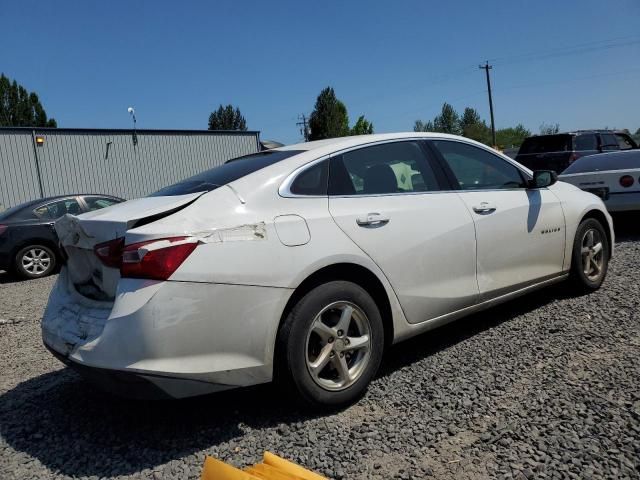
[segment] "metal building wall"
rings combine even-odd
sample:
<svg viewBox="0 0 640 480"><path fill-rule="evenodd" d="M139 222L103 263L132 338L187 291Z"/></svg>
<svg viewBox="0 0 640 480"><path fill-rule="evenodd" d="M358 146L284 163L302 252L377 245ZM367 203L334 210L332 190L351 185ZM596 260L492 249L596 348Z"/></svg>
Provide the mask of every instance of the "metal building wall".
<svg viewBox="0 0 640 480"><path fill-rule="evenodd" d="M156 130L137 131L137 145L134 146L132 132L128 130L38 129L0 129L0 210L38 197L74 193L104 193L129 199L146 195L158 189L217 165L231 158L259 151L259 132L160 131ZM44 145L35 146L36 136L44 136ZM36 165L39 166L42 191L41 196Z"/></svg>

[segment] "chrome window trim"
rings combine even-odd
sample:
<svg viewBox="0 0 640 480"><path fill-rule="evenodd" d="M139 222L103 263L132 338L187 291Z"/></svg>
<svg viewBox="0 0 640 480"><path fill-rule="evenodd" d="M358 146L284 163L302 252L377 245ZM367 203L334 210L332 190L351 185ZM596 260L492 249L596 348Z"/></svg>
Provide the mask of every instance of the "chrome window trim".
<svg viewBox="0 0 640 480"><path fill-rule="evenodd" d="M432 194L449 193L518 191L527 190L526 187L503 189L472 189L468 190L458 189L443 190L416 192L405 192L374 194L334 195L305 195L292 193L290 189L297 176L310 168L323 161L329 160L333 157L356 150L372 146L409 141L433 141L435 140L456 142L468 145L484 150L502 160L513 166L522 173L525 179L531 179L533 176L514 160L484 145L478 145L475 143L444 137L430 137L418 136L416 137L407 137L374 141L341 149L313 160L297 168L287 176L281 184L278 190L279 196L285 198L301 198L316 199L320 198L324 199L329 198L353 198Z"/></svg>
<svg viewBox="0 0 640 480"><path fill-rule="evenodd" d="M291 192L291 186L300 174L325 160L328 161L336 153L332 153L313 160L297 168L284 179L279 188L278 191L279 196L286 198L327 198L328 195L311 195L295 194Z"/></svg>
<svg viewBox="0 0 640 480"><path fill-rule="evenodd" d="M424 141L429 139L429 137L406 137L395 139L388 139L369 142L354 146L343 148L332 153L313 160L299 167L287 176L277 191L281 197L288 198L325 198L330 197L334 198L341 197L360 197L379 196L429 193L431 192L403 192L384 194L368 194L346 195L342 196L334 195L309 195L295 194L291 192L290 188L297 176L307 169L312 167L318 163L325 160L329 160L333 157L356 150L369 147L391 143L396 143L410 141ZM441 190L436 192L442 192Z"/></svg>

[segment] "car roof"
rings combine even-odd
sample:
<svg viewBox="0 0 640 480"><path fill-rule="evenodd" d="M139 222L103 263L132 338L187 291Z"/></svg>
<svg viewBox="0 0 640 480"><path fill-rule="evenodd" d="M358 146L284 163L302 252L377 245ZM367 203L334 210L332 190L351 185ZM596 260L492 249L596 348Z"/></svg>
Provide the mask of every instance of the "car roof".
<svg viewBox="0 0 640 480"><path fill-rule="evenodd" d="M14 214L19 211L36 205L43 204L62 199L79 196L97 196L111 198L119 200L124 202L124 199L111 195L105 194L101 194L87 193L77 194L73 193L71 194L61 195L45 197L31 200L22 203L14 206L10 208ZM0 213L5 213L5 211Z"/></svg>
<svg viewBox="0 0 640 480"><path fill-rule="evenodd" d="M627 132L620 130L595 129L588 129L586 130L577 130L564 132L560 132L552 134L533 135L529 138L551 137L555 136L570 135L594 134L599 133L622 134L628 134Z"/></svg>
<svg viewBox="0 0 640 480"><path fill-rule="evenodd" d="M352 146L357 146L369 143L387 140L397 140L405 138L449 138L458 140L462 137L443 133L423 132L401 132L399 133L387 133L381 134L359 135L326 139L294 144L274 149L275 150L300 150L309 151L329 147L336 149L348 148Z"/></svg>

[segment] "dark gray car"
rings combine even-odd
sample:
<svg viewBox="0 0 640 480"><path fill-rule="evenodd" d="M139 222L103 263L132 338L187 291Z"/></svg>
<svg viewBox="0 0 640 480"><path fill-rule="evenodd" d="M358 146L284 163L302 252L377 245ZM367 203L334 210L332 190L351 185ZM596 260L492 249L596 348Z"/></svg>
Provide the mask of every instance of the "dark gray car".
<svg viewBox="0 0 640 480"><path fill-rule="evenodd" d="M115 197L104 195L82 194L84 195L69 195L39 199L27 202L0 213L0 269L8 270L24 278L37 278L45 276L54 271L61 257L56 233L53 227L55 220L66 214L75 215L107 207L125 200Z"/></svg>

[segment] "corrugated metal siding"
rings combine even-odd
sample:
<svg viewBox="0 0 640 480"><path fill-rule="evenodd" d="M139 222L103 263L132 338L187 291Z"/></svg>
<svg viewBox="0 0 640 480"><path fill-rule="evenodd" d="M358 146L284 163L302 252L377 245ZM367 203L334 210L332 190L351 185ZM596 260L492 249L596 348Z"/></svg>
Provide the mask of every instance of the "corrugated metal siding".
<svg viewBox="0 0 640 480"><path fill-rule="evenodd" d="M31 134L28 130L9 135L0 135L0 211L9 207L40 196Z"/></svg>
<svg viewBox="0 0 640 480"><path fill-rule="evenodd" d="M6 208L40 196L37 175L35 154L40 167L43 196L76 193L104 193L129 199L146 195L158 189L223 163L228 159L255 152L259 149L258 132L235 133L231 132L181 132L137 131L138 144L134 147L131 131L49 130L35 130L36 135L43 135L45 139L44 145L34 148L31 130L0 130L0 206Z"/></svg>

